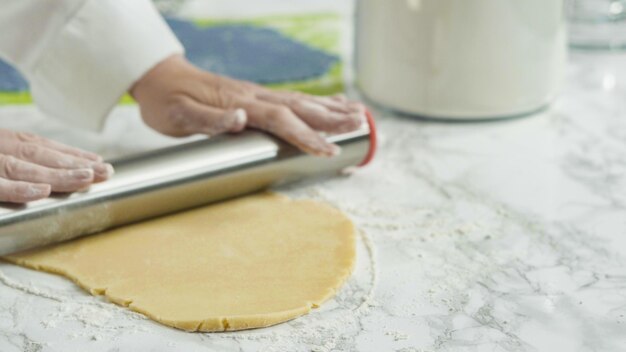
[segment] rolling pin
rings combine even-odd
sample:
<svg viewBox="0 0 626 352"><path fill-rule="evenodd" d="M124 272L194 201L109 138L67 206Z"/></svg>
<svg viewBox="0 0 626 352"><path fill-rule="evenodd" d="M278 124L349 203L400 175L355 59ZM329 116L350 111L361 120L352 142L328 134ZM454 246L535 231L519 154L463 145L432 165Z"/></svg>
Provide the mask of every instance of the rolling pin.
<svg viewBox="0 0 626 352"><path fill-rule="evenodd" d="M327 136L327 140L341 146L342 153L332 158L315 157L304 153L276 138L258 131L247 131L234 135L226 135L152 151L111 161L116 171L113 177L105 182L92 185L88 190L70 194L58 195L19 206L5 204L0 206L0 256L103 231L107 229L190 208L199 206L307 178L329 176L349 167L366 165L373 157L376 146L376 132L373 118L368 111L367 120L358 130L347 133Z"/></svg>

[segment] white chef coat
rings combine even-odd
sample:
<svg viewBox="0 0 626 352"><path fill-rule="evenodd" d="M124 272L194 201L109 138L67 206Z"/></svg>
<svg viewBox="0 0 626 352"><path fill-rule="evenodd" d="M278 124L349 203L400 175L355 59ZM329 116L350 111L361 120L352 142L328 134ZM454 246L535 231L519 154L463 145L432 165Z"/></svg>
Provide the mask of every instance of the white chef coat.
<svg viewBox="0 0 626 352"><path fill-rule="evenodd" d="M94 130L101 128L107 115L123 94L145 73L159 62L171 55L184 52L182 46L162 18L150 0L0 0L0 57L15 66L29 81L32 96L41 110L48 114L65 120L73 125Z"/></svg>

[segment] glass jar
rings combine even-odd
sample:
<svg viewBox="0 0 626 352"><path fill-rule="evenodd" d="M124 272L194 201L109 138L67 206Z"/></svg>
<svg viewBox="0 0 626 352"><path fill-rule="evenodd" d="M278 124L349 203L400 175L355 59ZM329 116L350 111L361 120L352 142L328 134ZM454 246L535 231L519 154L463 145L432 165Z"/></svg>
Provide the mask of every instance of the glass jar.
<svg viewBox="0 0 626 352"><path fill-rule="evenodd" d="M533 112L543 107L553 99L557 92L566 55L566 32L563 0L358 0L357 4L356 41L355 57L357 86L365 96L374 102L397 111L433 118L452 119L485 119L505 117Z"/></svg>

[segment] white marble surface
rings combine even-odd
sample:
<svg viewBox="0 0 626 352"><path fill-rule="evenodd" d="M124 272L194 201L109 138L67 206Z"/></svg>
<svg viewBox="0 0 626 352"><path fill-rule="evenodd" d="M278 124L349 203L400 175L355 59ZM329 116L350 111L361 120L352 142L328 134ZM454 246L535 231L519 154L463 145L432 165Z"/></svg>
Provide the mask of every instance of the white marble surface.
<svg viewBox="0 0 626 352"><path fill-rule="evenodd" d="M456 124L427 122L378 111L382 145L375 163L350 177L339 178L311 186L294 186L278 190L296 196L330 201L350 215L361 231L356 272L336 297L305 317L270 328L244 332L211 334L189 333L167 328L83 292L66 279L1 263L0 270L0 351L480 351L626 351L626 55L574 55L570 57L563 93L548 111L524 118L499 122ZM90 135L51 122L29 107L1 107L0 125L30 130L111 156L172 143L142 127L134 107L117 108L102 136Z"/></svg>

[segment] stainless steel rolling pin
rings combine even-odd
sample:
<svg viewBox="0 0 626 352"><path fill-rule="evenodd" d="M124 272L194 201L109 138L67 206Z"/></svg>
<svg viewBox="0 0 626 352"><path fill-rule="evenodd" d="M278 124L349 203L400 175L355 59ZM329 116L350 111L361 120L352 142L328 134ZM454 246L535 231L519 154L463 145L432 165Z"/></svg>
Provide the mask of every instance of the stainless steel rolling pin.
<svg viewBox="0 0 626 352"><path fill-rule="evenodd" d="M179 145L112 161L116 174L108 181L93 185L87 191L64 195L58 195L22 206L0 206L0 255L7 254L102 231L109 228L261 190L270 187L306 178L334 174L347 167L367 164L372 158L377 144L373 117L368 113L368 122L357 131L326 137L330 141L342 146L342 154L332 158L319 158L302 153L294 147L264 133L252 131Z"/></svg>

